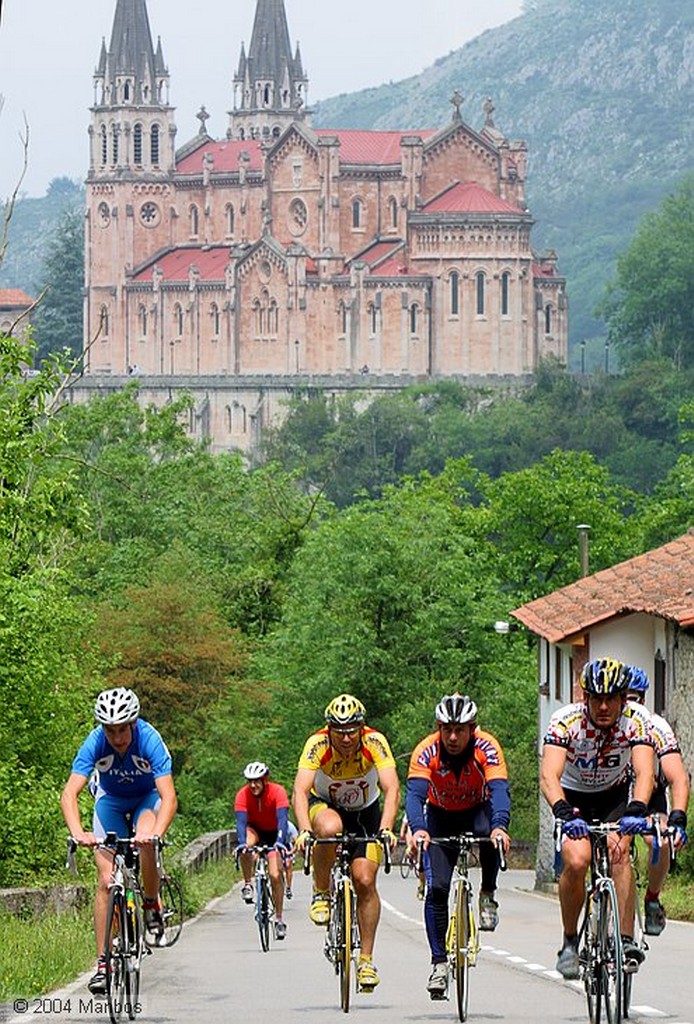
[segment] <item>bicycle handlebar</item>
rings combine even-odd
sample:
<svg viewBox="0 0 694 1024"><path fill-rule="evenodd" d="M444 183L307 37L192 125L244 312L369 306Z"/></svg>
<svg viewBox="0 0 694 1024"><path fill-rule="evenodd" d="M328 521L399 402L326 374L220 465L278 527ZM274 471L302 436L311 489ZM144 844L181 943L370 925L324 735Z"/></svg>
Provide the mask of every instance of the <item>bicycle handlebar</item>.
<svg viewBox="0 0 694 1024"><path fill-rule="evenodd" d="M392 865L390 845L388 839L380 835L364 836L352 834L339 834L333 837L321 837L309 836L305 845L304 858L304 874L308 875L311 867L312 849L315 845L331 845L348 847L363 844L376 843L382 847L384 854L384 872L389 875Z"/></svg>
<svg viewBox="0 0 694 1024"><path fill-rule="evenodd" d="M128 848L138 852L142 844L136 842L133 836L120 837L114 832L107 832L104 837L96 842L93 848L117 853L120 849ZM77 874L75 853L81 844L71 835L67 838L67 849L65 866L73 875ZM160 869L160 852L163 847L170 844L163 838L155 835L152 840L152 845L155 851L158 869Z"/></svg>
<svg viewBox="0 0 694 1024"><path fill-rule="evenodd" d="M674 844L675 827L669 826L661 829L659 817L655 814L649 817L650 825L642 831L636 834L654 836L652 863L657 864L659 856L659 851L664 839L667 840L672 864L677 854ZM586 837L593 841L594 837L605 836L612 833L627 834L621 832L620 821L613 822L596 822L586 823L588 832ZM564 819L555 819L554 829L555 847L557 852L561 852L562 842L562 827L564 823Z"/></svg>
<svg viewBox="0 0 694 1024"><path fill-rule="evenodd" d="M477 836L471 833L460 833L462 834L446 837L430 837L429 843L437 845L457 845L459 850L471 848L475 843L480 844L489 842L495 845L501 871L506 871L508 866L502 838L498 836L493 839L489 836ZM423 869L424 838L420 837L417 841L417 855L416 870L419 874Z"/></svg>
<svg viewBox="0 0 694 1024"><path fill-rule="evenodd" d="M245 852L265 858L272 852L275 851L282 854L281 844L275 844L269 845L259 844L248 846L244 844L236 848L234 855L235 865L238 869L240 856Z"/></svg>

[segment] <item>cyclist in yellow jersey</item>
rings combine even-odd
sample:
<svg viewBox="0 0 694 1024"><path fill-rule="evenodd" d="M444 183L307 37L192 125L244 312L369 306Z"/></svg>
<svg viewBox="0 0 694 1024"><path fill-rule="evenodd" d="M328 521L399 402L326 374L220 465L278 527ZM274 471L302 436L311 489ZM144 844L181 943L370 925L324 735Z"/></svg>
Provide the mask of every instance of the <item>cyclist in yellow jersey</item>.
<svg viewBox="0 0 694 1024"><path fill-rule="evenodd" d="M400 790L394 759L386 738L379 732L366 726L364 705L350 694L340 694L325 709L325 727L308 738L301 756L294 785L293 806L299 833L296 842L297 849L303 850L309 836L324 838L333 837L343 832L364 835L382 834L394 846L397 840L392 830L400 803ZM362 991L371 992L380 981L373 960L374 940L380 914L380 900L376 886L376 878L382 852L374 843L356 847L352 861L352 874L357 900L357 913L361 938L361 950L357 972L357 982ZM335 856L334 845L316 846L314 853L314 892L309 913L314 924L325 926L329 919L329 875ZM380 809L379 791L385 797Z"/></svg>

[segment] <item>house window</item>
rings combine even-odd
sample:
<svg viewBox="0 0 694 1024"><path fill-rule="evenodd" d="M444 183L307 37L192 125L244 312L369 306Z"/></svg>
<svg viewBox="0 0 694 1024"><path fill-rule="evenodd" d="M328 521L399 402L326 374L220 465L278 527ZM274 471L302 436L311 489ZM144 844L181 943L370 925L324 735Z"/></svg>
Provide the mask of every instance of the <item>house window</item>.
<svg viewBox="0 0 694 1024"><path fill-rule="evenodd" d="M453 271L450 276L450 314L453 316L459 316L459 274L455 271Z"/></svg>
<svg viewBox="0 0 694 1024"><path fill-rule="evenodd" d="M475 277L476 295L476 314L479 316L484 316L485 312L485 276L483 272L478 272Z"/></svg>
<svg viewBox="0 0 694 1024"><path fill-rule="evenodd" d="M544 311L545 327L545 334L548 335L552 333L552 308L551 304L547 304Z"/></svg>
<svg viewBox="0 0 694 1024"><path fill-rule="evenodd" d="M190 236L197 236L199 231L199 213L196 205L192 205L190 208Z"/></svg>
<svg viewBox="0 0 694 1024"><path fill-rule="evenodd" d="M654 712L659 715L664 716L666 711L666 664L661 652L658 650L655 655L654 668L654 688L653 692L654 708Z"/></svg>
<svg viewBox="0 0 694 1024"><path fill-rule="evenodd" d="M510 307L510 272L504 272L501 277L501 316L508 316Z"/></svg>
<svg viewBox="0 0 694 1024"><path fill-rule="evenodd" d="M363 209L362 211L363 203L359 198L353 200L352 205L352 229L361 229L363 226Z"/></svg>
<svg viewBox="0 0 694 1024"><path fill-rule="evenodd" d="M158 165L160 161L160 130L158 125L155 124L151 126L150 137L151 163L154 165Z"/></svg>
<svg viewBox="0 0 694 1024"><path fill-rule="evenodd" d="M555 699L559 702L563 702L562 658L562 653L560 647L555 647L554 692Z"/></svg>
<svg viewBox="0 0 694 1024"><path fill-rule="evenodd" d="M134 163L137 165L142 165L143 159L143 133L141 124L136 124L134 130L134 146L133 151Z"/></svg>

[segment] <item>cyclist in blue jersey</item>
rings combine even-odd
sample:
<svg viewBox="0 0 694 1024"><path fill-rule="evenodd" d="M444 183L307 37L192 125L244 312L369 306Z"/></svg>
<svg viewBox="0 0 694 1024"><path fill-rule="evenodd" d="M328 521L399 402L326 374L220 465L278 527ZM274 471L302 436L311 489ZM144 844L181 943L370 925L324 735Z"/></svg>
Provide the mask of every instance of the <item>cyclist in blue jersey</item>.
<svg viewBox="0 0 694 1024"><path fill-rule="evenodd" d="M146 927L157 939L163 930L159 901L159 879L153 840L165 834L177 810L177 800L172 775L171 756L159 733L148 723L139 717L140 705L136 694L130 689L120 687L99 693L95 706L96 726L78 750L60 801L62 813L70 833L79 845L94 847L111 831L122 837L132 834L140 847ZM98 878L94 909L94 921L98 960L96 972L88 984L93 994L100 995L106 992L105 962L103 957L109 884L112 867L112 855L105 850L95 850ZM77 797L89 782L95 799L92 829L83 828Z"/></svg>

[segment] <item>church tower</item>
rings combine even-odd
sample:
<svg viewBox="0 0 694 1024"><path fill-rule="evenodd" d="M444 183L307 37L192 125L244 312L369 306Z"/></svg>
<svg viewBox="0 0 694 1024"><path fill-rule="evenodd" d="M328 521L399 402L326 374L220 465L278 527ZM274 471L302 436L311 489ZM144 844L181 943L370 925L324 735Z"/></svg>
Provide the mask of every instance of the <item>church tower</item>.
<svg viewBox="0 0 694 1024"><path fill-rule="evenodd" d="M127 283L135 265L170 243L176 130L173 109L169 104L169 76L160 42L154 47L145 0L117 0L109 47L103 40L94 78L94 104L91 109L90 136L90 163L87 178L86 245L89 256L86 262L85 336L89 346L88 362L91 370L122 374L136 359L129 346L127 316Z"/></svg>
<svg viewBox="0 0 694 1024"><path fill-rule="evenodd" d="M108 51L103 40L98 66L94 75L94 104L92 112L89 179L98 180L128 177L159 176L170 173L174 167L174 137L173 110L169 105L169 77L160 42L154 50L145 0L117 0L110 45Z"/></svg>
<svg viewBox="0 0 694 1024"><path fill-rule="evenodd" d="M258 0L250 46L247 55L243 43L238 68L234 80L234 110L230 112L230 120L227 135L229 139L276 139L291 122L308 120L308 112L305 108L307 100L308 78L304 72L298 44L294 56L292 54L284 0Z"/></svg>

